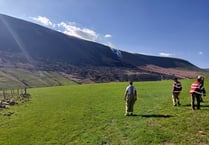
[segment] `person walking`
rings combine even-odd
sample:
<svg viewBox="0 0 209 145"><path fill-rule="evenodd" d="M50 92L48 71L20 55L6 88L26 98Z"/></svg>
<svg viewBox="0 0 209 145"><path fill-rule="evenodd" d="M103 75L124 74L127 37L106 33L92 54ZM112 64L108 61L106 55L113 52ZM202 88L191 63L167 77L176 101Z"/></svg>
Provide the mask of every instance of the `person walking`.
<svg viewBox="0 0 209 145"><path fill-rule="evenodd" d="M196 99L197 104L196 106L198 110L199 109L200 109L201 96L204 90L205 90L203 84L202 85L202 80L199 76L197 79L197 81L196 81L193 83L192 83L190 91L191 97L191 104L192 110L195 110L195 103L194 103ZM206 95L204 91L204 95L203 93L204 97Z"/></svg>
<svg viewBox="0 0 209 145"><path fill-rule="evenodd" d="M172 88L172 94L173 104L174 106L181 105L180 102L179 96L182 89L182 86L180 80L179 82L177 78L174 78L174 82Z"/></svg>
<svg viewBox="0 0 209 145"><path fill-rule="evenodd" d="M204 76L200 75L199 74L198 79L202 80L201 81L201 83L203 87L203 92L202 90L203 96L206 96L206 91L204 87ZM203 102L203 98L201 94L200 101L201 102Z"/></svg>
<svg viewBox="0 0 209 145"><path fill-rule="evenodd" d="M125 116L133 115L134 105L134 104L137 99L137 93L136 89L133 85L133 83L134 82L130 81L129 86L127 86L125 91L124 100L126 103Z"/></svg>

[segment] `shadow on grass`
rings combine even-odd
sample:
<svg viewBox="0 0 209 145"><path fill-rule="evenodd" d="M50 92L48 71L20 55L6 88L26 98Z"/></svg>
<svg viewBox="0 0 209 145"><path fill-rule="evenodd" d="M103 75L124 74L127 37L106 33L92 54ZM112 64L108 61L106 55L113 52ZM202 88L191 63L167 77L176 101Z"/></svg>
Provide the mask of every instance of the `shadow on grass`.
<svg viewBox="0 0 209 145"><path fill-rule="evenodd" d="M171 115L157 114L138 114L140 115L135 114L132 116L138 116L148 118L153 118L151 117L156 118L169 118L174 116Z"/></svg>
<svg viewBox="0 0 209 145"><path fill-rule="evenodd" d="M184 104L186 105L181 105L187 107L191 107L191 104Z"/></svg>
<svg viewBox="0 0 209 145"><path fill-rule="evenodd" d="M204 105L204 103L202 103L201 102L200 107L208 107L209 109L209 105ZM191 104L185 104L187 105L183 105L181 106L191 107ZM196 108L196 103L195 106Z"/></svg>
<svg viewBox="0 0 209 145"><path fill-rule="evenodd" d="M200 107L209 107L209 105L202 105L201 103Z"/></svg>

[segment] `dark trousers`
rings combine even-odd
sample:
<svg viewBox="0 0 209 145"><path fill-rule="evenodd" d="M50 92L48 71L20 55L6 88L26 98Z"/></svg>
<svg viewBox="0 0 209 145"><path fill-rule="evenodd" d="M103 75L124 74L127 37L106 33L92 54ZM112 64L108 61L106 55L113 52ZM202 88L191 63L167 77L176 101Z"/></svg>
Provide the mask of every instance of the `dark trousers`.
<svg viewBox="0 0 209 145"><path fill-rule="evenodd" d="M197 108L197 109L201 109L200 108L201 94L198 94L195 93L191 94L191 106L194 111L195 107L195 100L196 98L197 106L196 104Z"/></svg>

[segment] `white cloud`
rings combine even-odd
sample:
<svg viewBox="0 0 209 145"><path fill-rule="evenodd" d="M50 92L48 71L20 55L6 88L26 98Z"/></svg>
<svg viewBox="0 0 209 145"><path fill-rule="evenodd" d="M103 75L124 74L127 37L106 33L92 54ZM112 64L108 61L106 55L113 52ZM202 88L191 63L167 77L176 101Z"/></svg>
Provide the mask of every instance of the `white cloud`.
<svg viewBox="0 0 209 145"><path fill-rule="evenodd" d="M150 55L148 56L153 55L155 55L151 53L139 52L137 53L144 55ZM134 51L133 53L135 53Z"/></svg>
<svg viewBox="0 0 209 145"><path fill-rule="evenodd" d="M198 52L199 55L203 55L203 52L201 51Z"/></svg>
<svg viewBox="0 0 209 145"><path fill-rule="evenodd" d="M57 26L62 28L64 29L63 32L64 33L68 35L74 36L79 38L92 41L96 41L99 35L94 31L90 29L86 28L81 28L75 25L77 24L74 23L70 23L60 22L62 23L57 24Z"/></svg>
<svg viewBox="0 0 209 145"><path fill-rule="evenodd" d="M115 48L115 46L110 42L106 42L108 43L103 44L109 46L111 48Z"/></svg>
<svg viewBox="0 0 209 145"><path fill-rule="evenodd" d="M77 24L73 22L65 23L67 22L54 23L49 19L47 17L41 16L37 16L39 17L29 17L33 20L45 26L51 27L51 28L56 30L57 31L61 32L67 35L78 37L78 38L87 40L97 42L99 42L101 38L99 36L95 31L88 28L82 27ZM106 34L102 39L112 37L110 34Z"/></svg>
<svg viewBox="0 0 209 145"><path fill-rule="evenodd" d="M163 57L170 57L174 55L170 53L160 52L159 55Z"/></svg>
<svg viewBox="0 0 209 145"><path fill-rule="evenodd" d="M111 34L107 34L103 36L106 38L111 38L113 36Z"/></svg>
<svg viewBox="0 0 209 145"><path fill-rule="evenodd" d="M48 26L54 26L54 25L48 18L41 16L37 16L39 17L32 17L33 20L37 21L42 24Z"/></svg>

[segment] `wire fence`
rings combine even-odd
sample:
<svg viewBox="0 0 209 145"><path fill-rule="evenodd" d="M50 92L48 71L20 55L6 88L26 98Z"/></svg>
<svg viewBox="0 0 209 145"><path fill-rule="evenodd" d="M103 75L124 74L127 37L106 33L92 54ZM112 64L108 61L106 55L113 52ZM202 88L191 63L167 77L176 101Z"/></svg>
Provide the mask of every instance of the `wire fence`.
<svg viewBox="0 0 209 145"><path fill-rule="evenodd" d="M28 99L32 96L28 93L28 89L26 88L15 88L17 89L11 88L1 88L0 91L0 108L6 108L10 105L13 105L17 104L18 101L23 99L26 100L30 100Z"/></svg>

